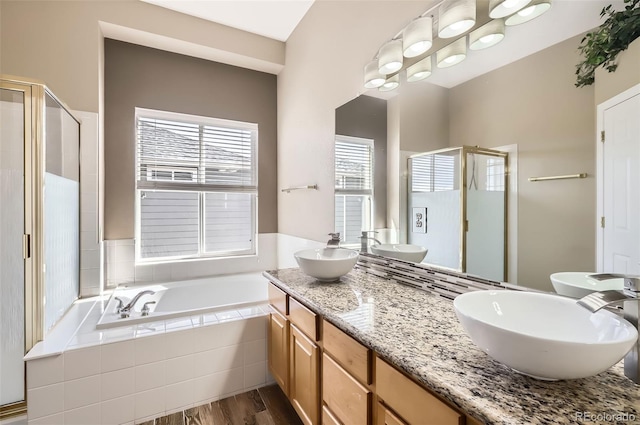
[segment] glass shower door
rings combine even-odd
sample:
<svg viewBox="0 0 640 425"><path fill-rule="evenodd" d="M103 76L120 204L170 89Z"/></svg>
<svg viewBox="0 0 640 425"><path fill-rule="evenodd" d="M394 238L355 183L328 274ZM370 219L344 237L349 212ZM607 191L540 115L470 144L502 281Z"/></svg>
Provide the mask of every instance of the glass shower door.
<svg viewBox="0 0 640 425"><path fill-rule="evenodd" d="M23 357L25 353L25 266L23 255L23 236L25 232L25 182L24 178L25 114L25 97L22 91L0 88L0 276L0 414L2 407L24 401L25 389L25 379Z"/></svg>

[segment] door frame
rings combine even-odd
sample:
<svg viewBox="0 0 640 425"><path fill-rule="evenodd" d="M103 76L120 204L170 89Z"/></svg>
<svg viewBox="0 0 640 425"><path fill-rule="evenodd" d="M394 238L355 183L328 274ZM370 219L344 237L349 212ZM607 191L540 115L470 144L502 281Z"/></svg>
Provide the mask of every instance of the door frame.
<svg viewBox="0 0 640 425"><path fill-rule="evenodd" d="M640 95L640 84L638 84L597 105L596 120L597 124L596 139L596 179L597 193L596 230L596 271L599 273L605 272L604 267L604 229L601 225L601 217L604 217L604 144L602 140L601 135L604 130L604 115L605 111L635 96Z"/></svg>

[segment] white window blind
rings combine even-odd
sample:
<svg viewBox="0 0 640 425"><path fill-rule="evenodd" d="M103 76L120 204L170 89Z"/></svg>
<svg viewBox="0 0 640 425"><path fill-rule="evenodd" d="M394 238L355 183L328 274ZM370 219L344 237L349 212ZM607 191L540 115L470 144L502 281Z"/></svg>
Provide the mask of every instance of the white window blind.
<svg viewBox="0 0 640 425"><path fill-rule="evenodd" d="M412 157L411 160L411 192L429 192L453 190L456 189L456 169L455 164L457 156L434 154Z"/></svg>
<svg viewBox="0 0 640 425"><path fill-rule="evenodd" d="M357 244L362 230L370 230L372 225L373 169L374 152L373 147L373 140L344 136L336 136L335 149L335 231L341 233L341 237L344 244Z"/></svg>
<svg viewBox="0 0 640 425"><path fill-rule="evenodd" d="M219 255L242 255L255 252L257 177L257 145L258 129L256 124L202 117L136 108L136 185L138 193L136 250L138 260L152 260Z"/></svg>

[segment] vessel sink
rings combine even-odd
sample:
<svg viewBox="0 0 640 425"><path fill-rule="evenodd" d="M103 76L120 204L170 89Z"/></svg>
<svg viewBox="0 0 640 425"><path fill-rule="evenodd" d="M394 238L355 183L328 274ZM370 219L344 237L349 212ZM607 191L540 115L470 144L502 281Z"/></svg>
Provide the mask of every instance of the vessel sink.
<svg viewBox="0 0 640 425"><path fill-rule="evenodd" d="M323 282L330 282L338 280L340 277L348 273L355 265L359 255L357 251L343 248L322 248L320 249L308 249L299 251L294 254L295 259L303 272Z"/></svg>
<svg viewBox="0 0 640 425"><path fill-rule="evenodd" d="M623 290L624 282L623 278L606 280L601 281L587 277L594 273L580 272L561 272L552 274L550 277L554 289L558 294L575 298L581 298L588 295L593 292L608 290Z"/></svg>
<svg viewBox="0 0 640 425"><path fill-rule="evenodd" d="M495 360L525 375L544 380L576 379L592 376L604 371L622 359L635 343L639 333L629 322L608 311L602 310L592 313L577 304L576 300L552 294L505 290L501 291L483 291L469 292L458 296L454 301L454 308L460 322L475 344Z"/></svg>
<svg viewBox="0 0 640 425"><path fill-rule="evenodd" d="M377 244L370 247L372 253L378 255L418 263L424 259L428 251L427 249L421 246L410 244Z"/></svg>

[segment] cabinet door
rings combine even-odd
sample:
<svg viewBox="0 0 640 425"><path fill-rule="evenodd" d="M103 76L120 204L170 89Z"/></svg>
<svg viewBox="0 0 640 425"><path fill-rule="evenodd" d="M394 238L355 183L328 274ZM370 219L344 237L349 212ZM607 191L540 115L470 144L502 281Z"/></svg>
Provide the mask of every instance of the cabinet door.
<svg viewBox="0 0 640 425"><path fill-rule="evenodd" d="M269 369L272 375L285 394L289 394L288 376L289 376L289 321L283 316L277 312L270 312L268 332L268 359Z"/></svg>
<svg viewBox="0 0 640 425"><path fill-rule="evenodd" d="M322 374L323 372L322 394L323 400L334 415L338 420L345 424L364 425L371 423L371 406L372 392L362 385L328 355L324 352Z"/></svg>
<svg viewBox="0 0 640 425"><path fill-rule="evenodd" d="M377 425L407 425L407 424L382 404L378 402Z"/></svg>
<svg viewBox="0 0 640 425"><path fill-rule="evenodd" d="M320 402L319 381L319 348L293 324L291 324L290 343L290 364L289 399L303 422L308 425L314 425L319 423L319 406Z"/></svg>

